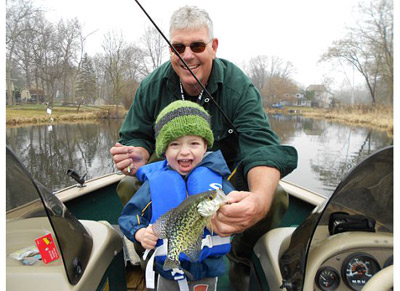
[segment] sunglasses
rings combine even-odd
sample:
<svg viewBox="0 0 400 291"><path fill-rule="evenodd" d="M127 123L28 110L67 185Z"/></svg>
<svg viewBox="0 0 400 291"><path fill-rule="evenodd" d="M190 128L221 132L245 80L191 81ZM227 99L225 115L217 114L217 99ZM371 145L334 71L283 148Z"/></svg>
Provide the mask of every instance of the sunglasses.
<svg viewBox="0 0 400 291"><path fill-rule="evenodd" d="M186 48L186 47L190 47L191 51L194 53L199 53L204 52L204 51L206 47L212 40L211 39L208 43L200 42L194 42L187 46L183 44L180 43L176 44L172 44L172 45L178 53L182 55L185 52Z"/></svg>

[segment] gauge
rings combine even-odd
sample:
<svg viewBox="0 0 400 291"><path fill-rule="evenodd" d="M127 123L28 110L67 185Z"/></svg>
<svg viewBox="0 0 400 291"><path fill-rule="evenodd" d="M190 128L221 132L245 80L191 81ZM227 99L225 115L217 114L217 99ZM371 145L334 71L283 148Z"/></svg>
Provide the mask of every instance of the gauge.
<svg viewBox="0 0 400 291"><path fill-rule="evenodd" d="M363 253L356 253L358 254L353 254L346 258L342 266L342 273L345 283L353 290L361 290L371 277L379 271L380 267L378 263L375 258L370 255Z"/></svg>
<svg viewBox="0 0 400 291"><path fill-rule="evenodd" d="M329 267L323 267L318 270L315 280L315 282L320 289L325 291L329 291L336 290L340 283L340 276L338 272L333 268Z"/></svg>

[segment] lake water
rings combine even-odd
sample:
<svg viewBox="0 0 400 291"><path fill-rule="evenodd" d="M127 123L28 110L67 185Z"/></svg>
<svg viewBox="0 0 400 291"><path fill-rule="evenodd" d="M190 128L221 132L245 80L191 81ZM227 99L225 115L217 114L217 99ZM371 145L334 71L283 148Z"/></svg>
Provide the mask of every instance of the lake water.
<svg viewBox="0 0 400 291"><path fill-rule="evenodd" d="M118 133L122 120L106 120L101 122L31 126L6 129L6 143L16 154L34 177L49 189L55 191L77 183L66 174L68 169L72 169L81 175L86 174L87 179L92 178L116 171L109 150L118 138ZM296 147L299 155L298 168L284 179L326 196L330 195L343 177L347 174L350 169L370 154L383 147L393 144L393 139L384 131L379 131L368 128L348 126L329 121L312 119L291 115L270 115L269 117L272 128L279 134L282 144L287 144Z"/></svg>

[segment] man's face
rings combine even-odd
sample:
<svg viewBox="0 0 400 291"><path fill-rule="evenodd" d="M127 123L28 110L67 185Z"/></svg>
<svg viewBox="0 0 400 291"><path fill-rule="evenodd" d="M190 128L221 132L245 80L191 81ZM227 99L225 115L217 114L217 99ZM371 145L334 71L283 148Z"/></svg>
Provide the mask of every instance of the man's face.
<svg viewBox="0 0 400 291"><path fill-rule="evenodd" d="M210 41L208 30L205 26L199 29L176 29L171 34L171 45L182 44L186 46L185 50L181 55L184 60L196 76L202 83L204 85L206 85L212 69L212 64L213 60L216 56L218 45L218 39L215 38ZM196 81L184 65L174 53L171 53L171 62L174 69L178 75L186 92L190 94L191 92L195 93L200 89ZM207 44L205 50L202 52L196 53L191 50L190 45L197 42L201 42Z"/></svg>

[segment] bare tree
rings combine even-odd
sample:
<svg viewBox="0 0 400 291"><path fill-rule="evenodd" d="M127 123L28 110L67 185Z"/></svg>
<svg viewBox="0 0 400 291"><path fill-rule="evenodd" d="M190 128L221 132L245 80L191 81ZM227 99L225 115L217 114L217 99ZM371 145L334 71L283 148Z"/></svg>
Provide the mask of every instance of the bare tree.
<svg viewBox="0 0 400 291"><path fill-rule="evenodd" d="M250 59L248 67L249 67L249 72L248 72L251 79L255 86L261 91L265 84L267 79L268 74L269 60L268 56L263 55L265 56L257 56L251 59Z"/></svg>
<svg viewBox="0 0 400 291"><path fill-rule="evenodd" d="M138 75L140 72L140 68L143 67L143 55L141 50L137 47L133 45L128 45L124 40L122 34L117 35L114 33L106 33L103 44L104 55L97 55L96 60L96 68L102 68L106 74L104 75L105 79L103 80L110 80L112 83L112 104L120 104L121 100L125 104L125 99L130 97L130 103L134 92L130 92L127 87L134 88L132 85L136 84L138 79Z"/></svg>
<svg viewBox="0 0 400 291"><path fill-rule="evenodd" d="M31 72L34 61L33 51L32 48L33 32L34 23L30 23L30 21L28 21L23 24L25 28L18 38L16 40L13 61L14 65L18 65L24 72L25 78L25 86L28 90L30 88L31 80Z"/></svg>
<svg viewBox="0 0 400 291"><path fill-rule="evenodd" d="M392 101L393 99L393 2L389 0L372 1L369 5L361 3L359 8L362 13L366 16L366 20L357 26L361 34L364 35L374 52L377 52L376 57L380 59L379 63L381 67L379 70L380 80L387 89L387 94ZM378 83L378 93L380 88Z"/></svg>
<svg viewBox="0 0 400 291"><path fill-rule="evenodd" d="M289 96L295 94L298 89L296 84L292 81L290 77L294 70L293 66L290 62L286 62L282 59L275 56L271 57L263 55L250 59L248 67L248 73L255 86L259 89L264 99L268 98L268 102L277 101L290 98Z"/></svg>
<svg viewBox="0 0 400 291"><path fill-rule="evenodd" d="M374 0L368 5L360 4L359 8L362 18L358 22L357 26L349 28L346 36L342 39L334 42L325 54L321 57L321 61L338 61L343 60L355 68L363 76L370 93L372 104L376 104L377 100L377 91L378 87L381 83L388 88L388 93L391 100L393 95L393 3L389 0Z"/></svg>
<svg viewBox="0 0 400 291"><path fill-rule="evenodd" d="M12 82L13 78L12 74L14 63L14 59L16 47L19 40L23 34L27 36L28 31L32 29L31 25L27 25L30 21L36 14L40 12L40 9L34 8L32 0L6 0L6 53L7 57L6 62L6 76L7 98L7 102L10 106L15 103L15 99L13 95L12 88Z"/></svg>
<svg viewBox="0 0 400 291"><path fill-rule="evenodd" d="M289 79L294 70L293 66L290 62L286 62L282 59L278 57L274 56L271 57L264 55L250 59L248 67L248 73L250 77L255 85L260 91L263 89L269 78L276 77L285 79Z"/></svg>
<svg viewBox="0 0 400 291"><path fill-rule="evenodd" d="M124 64L123 63L123 56L126 44L122 35L117 36L113 33L109 32L105 36L102 46L104 51L104 61L103 65L111 80L113 84L113 104L119 104L120 100L122 85L122 76Z"/></svg>
<svg viewBox="0 0 400 291"><path fill-rule="evenodd" d="M154 27L147 27L143 35L140 40L143 48L143 56L145 60L141 69L141 73L146 76L154 70L161 65L164 60L165 52L167 47L168 47L161 35Z"/></svg>
<svg viewBox="0 0 400 291"><path fill-rule="evenodd" d="M81 61L83 56L82 54L84 41L83 43L82 39L83 39L81 26L77 18L65 21L61 19L57 25L57 33L59 34L60 44L60 48L62 52L63 58L63 85L62 90L64 101L67 101L69 96L68 91L74 92L75 88L74 89L75 84L76 76L79 72ZM68 90L68 84L70 84L70 90ZM75 102L74 98L70 101Z"/></svg>
<svg viewBox="0 0 400 291"><path fill-rule="evenodd" d="M7 0L7 100L9 105L14 103L12 87L12 83L18 76L18 87L25 85L28 89L36 85L36 95L42 94L51 108L59 92L63 97L65 101L75 101L76 88L80 85L80 95L88 96L89 92L97 92L95 96L89 96L91 102L98 96L102 96L104 100L111 98L113 104L123 103L127 108L130 104L141 78L162 64L165 47L163 40L155 30L148 28L141 39L143 49L134 45L126 43L122 34L110 33L105 35L102 47L104 52L96 55L93 59L93 67L92 69L87 55L85 65L87 84L83 86L81 74L85 43L90 34L84 35L81 25L77 19L61 20L56 24L50 23L39 9L34 8L31 0ZM43 100L37 96L37 103ZM92 82L95 74L97 82ZM96 83L98 88L93 89Z"/></svg>
<svg viewBox="0 0 400 291"><path fill-rule="evenodd" d="M59 80L63 77L64 71L65 58L63 50L61 46L62 42L62 35L58 33L56 27L52 24L44 19L42 19L40 23L37 24L38 33L34 43L35 62L39 72L40 77L47 92L49 107L53 106L54 99L56 96L58 89Z"/></svg>
<svg viewBox="0 0 400 291"><path fill-rule="evenodd" d="M108 96L112 96L112 86L110 86L111 82L109 75L105 69L105 57L102 53L97 53L93 58L93 63L94 71L96 76L97 84L97 94L96 99L101 98L99 99L106 100Z"/></svg>

